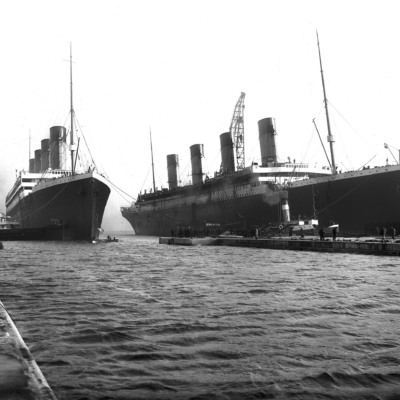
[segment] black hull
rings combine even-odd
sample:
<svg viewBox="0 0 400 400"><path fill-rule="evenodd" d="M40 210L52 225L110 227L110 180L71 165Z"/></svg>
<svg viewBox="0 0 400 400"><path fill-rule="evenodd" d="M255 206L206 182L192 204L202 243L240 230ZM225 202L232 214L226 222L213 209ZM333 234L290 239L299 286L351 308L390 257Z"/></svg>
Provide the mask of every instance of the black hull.
<svg viewBox="0 0 400 400"><path fill-rule="evenodd" d="M179 231L190 229L191 233L201 234L206 233L217 233L227 230L237 233L243 234L257 226L273 222L277 224L280 218L281 198L287 198L287 193L274 184L264 184L253 187L249 183L244 186L242 181L238 186L233 183L229 189L225 186L227 182L222 181L216 184L209 184L180 188L176 194L170 193L157 199L146 201L144 207L137 203L138 207L132 207L122 208L122 214L129 222L137 235L143 235L158 236L175 234ZM224 197L232 196L233 198L215 199L216 192ZM245 193L254 190L254 194L250 196ZM173 203L172 207L169 203Z"/></svg>
<svg viewBox="0 0 400 400"><path fill-rule="evenodd" d="M295 216L302 215L315 215L323 227L336 223L340 225L340 232L349 235L379 235L383 225L388 229L393 225L399 233L400 227L400 168L396 166L390 166L340 174L333 176L308 180L308 184L299 184L288 190L291 214Z"/></svg>
<svg viewBox="0 0 400 400"><path fill-rule="evenodd" d="M19 236L19 240L30 238L27 240L83 240L88 241L98 239L105 207L111 190L99 175L92 173L81 174L52 180L42 188L33 191L28 195L24 197L11 209L7 209L7 215L20 223L20 228L9 234Z"/></svg>
<svg viewBox="0 0 400 400"><path fill-rule="evenodd" d="M64 226L51 225L46 227L36 228L18 228L4 229L0 230L0 241L24 241L22 240L33 241L39 240L43 241L58 240L63 240L64 234Z"/></svg>
<svg viewBox="0 0 400 400"><path fill-rule="evenodd" d="M251 199L250 201L244 200L229 200L215 204L206 204L189 207L188 206L173 210L160 210L152 212L134 213L127 211L122 211L122 216L128 220L137 235L143 235L158 236L171 235L173 231L184 230L190 228L192 232L196 231L221 232L227 230L237 233L242 233L259 225L264 224L268 221L274 221L277 225L279 217L279 205L273 206L267 206L260 200ZM265 217L260 219L260 212Z"/></svg>
<svg viewBox="0 0 400 400"><path fill-rule="evenodd" d="M143 207L134 206L122 209L122 215L130 222L137 235L169 235L178 227L189 227L193 230L206 228L206 223L220 223L220 230L242 231L251 229L256 226L275 225L280 222L280 203L279 199L288 195L291 219L302 219L317 218L321 227L326 227L334 223L339 224L341 235L375 235L380 233L384 225L389 231L392 226L400 233L400 166L388 166L305 180L294 183L287 188L287 192L275 193L273 202L266 202L264 194L250 194L238 197L234 189L232 198L222 201L211 201L211 192L217 190L217 186L226 191L235 186L224 179L208 188L205 183L200 190L193 187L181 188L181 196L176 196L175 207L165 207L169 195L160 195L153 200L146 200ZM193 199L189 205L187 201L189 196Z"/></svg>

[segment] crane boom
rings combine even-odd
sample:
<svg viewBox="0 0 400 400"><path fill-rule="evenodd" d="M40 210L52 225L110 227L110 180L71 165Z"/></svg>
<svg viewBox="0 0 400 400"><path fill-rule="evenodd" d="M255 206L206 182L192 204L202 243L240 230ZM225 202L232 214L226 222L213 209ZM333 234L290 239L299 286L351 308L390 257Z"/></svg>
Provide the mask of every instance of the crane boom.
<svg viewBox="0 0 400 400"><path fill-rule="evenodd" d="M236 165L236 169L240 170L244 169L245 165L245 159L244 136L244 103L245 93L241 91L241 94L235 106L231 123L229 131L230 131L233 137L233 141L235 150Z"/></svg>
<svg viewBox="0 0 400 400"><path fill-rule="evenodd" d="M400 162L400 150L396 149L392 147L394 149L398 151L399 151L399 159L398 161L394 155L391 150L391 146L390 146L386 143L384 143L384 147L387 149L388 149L396 163L397 164L399 164Z"/></svg>

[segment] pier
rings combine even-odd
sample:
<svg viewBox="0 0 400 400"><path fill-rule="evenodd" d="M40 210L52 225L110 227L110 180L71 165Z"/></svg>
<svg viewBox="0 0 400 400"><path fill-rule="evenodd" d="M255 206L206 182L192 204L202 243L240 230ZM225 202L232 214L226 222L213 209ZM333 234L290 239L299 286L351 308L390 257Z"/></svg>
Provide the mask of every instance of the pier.
<svg viewBox="0 0 400 400"><path fill-rule="evenodd" d="M206 245L245 247L285 250L307 251L320 252L343 253L395 256L400 256L400 242L393 240L387 240L383 242L375 238L350 238L346 239L342 238L335 241L329 239L321 241L314 237L305 237L305 239L284 237L264 238L255 239L242 237L189 238L159 237L159 244L180 245L189 246Z"/></svg>
<svg viewBox="0 0 400 400"><path fill-rule="evenodd" d="M217 238L209 237L200 238L194 237L160 237L159 240L159 244L177 245L184 246L210 245L216 244Z"/></svg>
<svg viewBox="0 0 400 400"><path fill-rule="evenodd" d="M0 300L0 397L9 399L30 400L34 399L41 400L56 400L55 396L21 336L18 331L13 321Z"/></svg>

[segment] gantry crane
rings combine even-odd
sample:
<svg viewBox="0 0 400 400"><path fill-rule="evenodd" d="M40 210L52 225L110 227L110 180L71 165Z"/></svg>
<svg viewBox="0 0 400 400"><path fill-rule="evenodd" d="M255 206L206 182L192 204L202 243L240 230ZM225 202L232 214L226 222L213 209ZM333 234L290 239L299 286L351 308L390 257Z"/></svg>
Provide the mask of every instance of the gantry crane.
<svg viewBox="0 0 400 400"><path fill-rule="evenodd" d="M240 170L244 169L245 165L245 160L244 137L244 103L245 93L241 91L241 94L237 102L234 110L232 119L229 131L231 132L233 139L234 146L235 150L236 164L236 170Z"/></svg>

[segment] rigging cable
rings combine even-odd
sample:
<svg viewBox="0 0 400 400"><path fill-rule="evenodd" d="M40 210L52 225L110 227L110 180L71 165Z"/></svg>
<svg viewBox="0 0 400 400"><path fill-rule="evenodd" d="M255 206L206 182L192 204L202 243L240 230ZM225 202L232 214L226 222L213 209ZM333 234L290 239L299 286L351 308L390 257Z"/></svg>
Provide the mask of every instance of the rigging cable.
<svg viewBox="0 0 400 400"><path fill-rule="evenodd" d="M366 166L368 164L375 158L377 154L375 154L372 158L359 168L357 169L360 170Z"/></svg>
<svg viewBox="0 0 400 400"><path fill-rule="evenodd" d="M150 172L151 166L150 166L148 170L145 178L142 185L140 192L142 192L144 185L145 185Z"/></svg>
<svg viewBox="0 0 400 400"><path fill-rule="evenodd" d="M76 116L76 113L74 113L74 119L76 123L80 133L84 141L91 160L91 162L94 166L94 168L98 171L97 165L96 164L92 155L89 147L82 129L80 124ZM64 126L66 126L68 120L69 120L71 113L71 111L70 111L67 116ZM82 162L87 162L87 160L81 160L81 158L79 154L78 154L76 158L80 160ZM71 132L70 128L69 130L66 134L66 138ZM83 165L81 166L85 168L85 166Z"/></svg>
<svg viewBox="0 0 400 400"><path fill-rule="evenodd" d="M118 191L116 192L121 192L132 199L134 201L136 201L136 198L127 193L117 186L111 181L106 177L102 176ZM123 198L128 202L129 201L125 198L119 193L119 195Z"/></svg>
<svg viewBox="0 0 400 400"><path fill-rule="evenodd" d="M77 123L79 129L81 133L84 140L85 144L90 156L92 162L96 170L98 170L96 164L92 155L90 151L90 149L88 145L85 137L83 133L83 131L78 120L75 115L75 120Z"/></svg>

